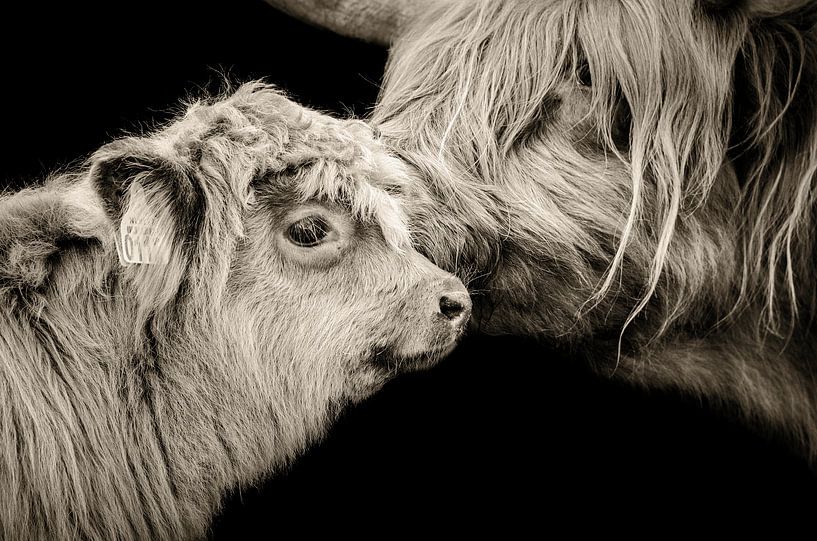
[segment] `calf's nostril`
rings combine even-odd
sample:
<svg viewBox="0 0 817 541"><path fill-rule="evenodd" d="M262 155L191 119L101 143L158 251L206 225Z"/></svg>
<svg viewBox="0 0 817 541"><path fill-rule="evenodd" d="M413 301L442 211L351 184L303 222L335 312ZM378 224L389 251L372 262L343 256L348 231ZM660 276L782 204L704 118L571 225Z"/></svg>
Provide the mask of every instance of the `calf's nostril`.
<svg viewBox="0 0 817 541"><path fill-rule="evenodd" d="M467 301L464 296L457 294L451 295L447 294L440 297L439 304L440 311L448 320L454 320L460 317L466 310Z"/></svg>

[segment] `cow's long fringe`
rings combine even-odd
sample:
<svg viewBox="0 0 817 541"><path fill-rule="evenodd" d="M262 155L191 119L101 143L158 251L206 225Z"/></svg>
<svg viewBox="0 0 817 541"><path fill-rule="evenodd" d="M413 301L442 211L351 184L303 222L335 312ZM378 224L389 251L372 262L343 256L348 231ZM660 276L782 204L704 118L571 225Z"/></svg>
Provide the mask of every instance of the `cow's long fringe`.
<svg viewBox="0 0 817 541"><path fill-rule="evenodd" d="M427 138L438 146L427 150L442 163L441 174L458 170L444 165L460 157L450 148L474 147L475 162L457 165L476 169L489 179L527 128L542 112L542 106L566 72L576 71L578 62L587 61L592 78L592 117L615 158L626 164L630 175L630 206L615 254L602 281L587 302L589 308L614 291L627 251L645 221L655 228L652 260L642 296L633 307L627 325L637 316L654 294L667 261L679 218L694 213L707 199L731 145L755 157L741 182L743 204L736 202L734 219L741 233L741 295L733 300L734 312L763 297L765 330L781 334L801 312L801 303L809 311L814 301L796 290L808 276L814 241L812 232L817 138L810 124L793 131L783 121L800 85L805 65L814 64L814 37L784 23L785 39L772 32L749 32L750 20L738 14L719 27L705 20L702 10L686 3L618 2L569 2L561 9L537 8L531 3L484 3L439 12L435 30L407 39L405 45L419 51L436 46L446 49L428 62L446 66L423 66L429 72L444 76L432 78L409 72L390 71L387 86L411 90L400 97L390 93L375 114L379 123L412 107L416 124L407 129L443 134ZM752 118L733 120L733 63L743 62L750 76L746 83L757 101ZM628 155L616 152L612 122L624 98L633 116ZM690 302L680 295L667 313L663 333ZM747 131L742 141L730 140L734 122ZM489 77L474 68L479 63L493 66ZM810 117L815 104L808 103Z"/></svg>

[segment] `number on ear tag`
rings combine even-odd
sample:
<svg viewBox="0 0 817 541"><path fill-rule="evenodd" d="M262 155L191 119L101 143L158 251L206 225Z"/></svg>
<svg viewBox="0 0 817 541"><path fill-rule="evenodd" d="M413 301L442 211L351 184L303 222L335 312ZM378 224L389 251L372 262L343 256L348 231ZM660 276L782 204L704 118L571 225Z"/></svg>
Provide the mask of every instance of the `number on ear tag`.
<svg viewBox="0 0 817 541"><path fill-rule="evenodd" d="M168 264L170 257L170 238L167 231L159 231L159 220L148 211L145 194L140 186L134 186L130 198L130 203L128 209L122 218L118 234L116 238L116 247L120 262L124 266L135 264Z"/></svg>

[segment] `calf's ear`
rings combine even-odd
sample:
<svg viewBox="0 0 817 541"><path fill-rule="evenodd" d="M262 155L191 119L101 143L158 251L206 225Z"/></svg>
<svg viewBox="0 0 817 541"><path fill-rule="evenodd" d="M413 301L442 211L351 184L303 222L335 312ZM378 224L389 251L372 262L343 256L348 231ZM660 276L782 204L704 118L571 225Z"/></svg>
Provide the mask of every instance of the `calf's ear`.
<svg viewBox="0 0 817 541"><path fill-rule="evenodd" d="M148 139L131 138L114 142L99 149L91 158L89 179L113 225L113 234L120 262L125 268L125 275L133 281L143 302L156 308L157 304L165 304L174 297L189 268L204 213L204 198L192 164L177 154L171 147L167 149Z"/></svg>
<svg viewBox="0 0 817 541"><path fill-rule="evenodd" d="M90 178L91 184L100 197L106 212L122 235L133 233L134 237L130 239L136 248L150 248L153 242L163 240L166 248L184 250L199 226L202 213L203 197L196 183L192 167L180 157L164 155L148 141L136 139L118 141L105 146L95 153L91 160ZM150 253L134 254L122 263L153 263Z"/></svg>

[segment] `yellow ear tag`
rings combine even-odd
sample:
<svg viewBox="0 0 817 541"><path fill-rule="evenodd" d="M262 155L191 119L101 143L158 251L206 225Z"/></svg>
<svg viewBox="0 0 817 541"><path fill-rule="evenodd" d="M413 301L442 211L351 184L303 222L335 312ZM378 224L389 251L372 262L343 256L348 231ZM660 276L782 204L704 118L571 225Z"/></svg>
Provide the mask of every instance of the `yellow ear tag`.
<svg viewBox="0 0 817 541"><path fill-rule="evenodd" d="M170 257L170 237L167 231L160 231L157 225L161 222L149 211L145 194L141 186L134 185L130 197L130 203L128 209L122 217L118 234L116 238L116 247L120 262L124 266L135 264L168 264Z"/></svg>

